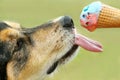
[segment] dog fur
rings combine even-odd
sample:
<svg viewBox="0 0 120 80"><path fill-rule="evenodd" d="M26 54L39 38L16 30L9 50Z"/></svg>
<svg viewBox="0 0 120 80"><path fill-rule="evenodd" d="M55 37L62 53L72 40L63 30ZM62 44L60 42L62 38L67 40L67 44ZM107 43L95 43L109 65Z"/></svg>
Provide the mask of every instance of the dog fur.
<svg viewBox="0 0 120 80"><path fill-rule="evenodd" d="M0 80L42 80L48 75L52 73L56 68L58 66L70 60L75 54L74 52L77 50L78 46L76 45L74 45L74 38L75 36L73 32L72 33L72 29L71 25L67 25L67 27L65 27L63 26L64 16L59 18L58 18L36 27L32 28L22 28L20 24L12 22L6 21L0 22Z"/></svg>

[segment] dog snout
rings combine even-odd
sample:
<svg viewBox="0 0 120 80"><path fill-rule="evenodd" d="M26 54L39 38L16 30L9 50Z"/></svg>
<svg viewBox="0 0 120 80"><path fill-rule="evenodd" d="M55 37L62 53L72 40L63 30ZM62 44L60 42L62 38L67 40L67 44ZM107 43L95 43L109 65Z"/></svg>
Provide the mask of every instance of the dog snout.
<svg viewBox="0 0 120 80"><path fill-rule="evenodd" d="M72 18L68 16L64 16L63 19L62 24L64 28L74 28L74 24Z"/></svg>

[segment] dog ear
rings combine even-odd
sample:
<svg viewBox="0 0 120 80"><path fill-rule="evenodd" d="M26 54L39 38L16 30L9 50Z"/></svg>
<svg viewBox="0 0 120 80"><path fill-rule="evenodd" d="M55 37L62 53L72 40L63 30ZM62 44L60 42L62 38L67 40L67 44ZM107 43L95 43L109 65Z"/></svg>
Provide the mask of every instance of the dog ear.
<svg viewBox="0 0 120 80"><path fill-rule="evenodd" d="M19 35L18 31L10 29L6 29L2 31L1 30L0 37L0 64L1 66L5 64L10 60L13 53L12 53L16 42L17 38Z"/></svg>
<svg viewBox="0 0 120 80"><path fill-rule="evenodd" d="M12 58L14 53L14 49L16 48L16 42L20 47L21 45L21 43L18 43L17 40L22 37L24 36L20 31L20 29L19 24L12 23L8 22L0 22L0 80L7 80L6 76L7 78L7 73L6 68L7 70L7 65Z"/></svg>
<svg viewBox="0 0 120 80"><path fill-rule="evenodd" d="M21 25L19 23L7 21L4 21L4 23L15 29L20 30L21 29Z"/></svg>
<svg viewBox="0 0 120 80"><path fill-rule="evenodd" d="M3 22L1 22L0 25L0 80L5 80L7 79L3 79L3 76L7 75L6 74L6 70L8 62L12 59L14 48L16 44L17 39L22 35L19 30L11 28L12 27Z"/></svg>

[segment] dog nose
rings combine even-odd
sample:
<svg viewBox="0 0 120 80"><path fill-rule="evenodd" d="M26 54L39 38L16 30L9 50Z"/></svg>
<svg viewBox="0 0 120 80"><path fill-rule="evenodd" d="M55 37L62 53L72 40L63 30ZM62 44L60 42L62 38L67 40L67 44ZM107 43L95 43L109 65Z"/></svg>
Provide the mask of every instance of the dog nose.
<svg viewBox="0 0 120 80"><path fill-rule="evenodd" d="M64 16L63 19L63 27L66 28L74 28L74 24L72 18L68 16Z"/></svg>

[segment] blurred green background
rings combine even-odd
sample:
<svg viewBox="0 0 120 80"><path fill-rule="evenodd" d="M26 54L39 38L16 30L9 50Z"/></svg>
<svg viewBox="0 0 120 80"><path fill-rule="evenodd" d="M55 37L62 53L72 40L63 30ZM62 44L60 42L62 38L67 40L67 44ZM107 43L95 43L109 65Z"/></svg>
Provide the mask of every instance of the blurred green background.
<svg viewBox="0 0 120 80"><path fill-rule="evenodd" d="M42 23L47 22L47 21L63 15L68 15L72 17L77 27L77 29L80 33L85 35L91 38L99 41L103 44L104 52L100 53L95 53L87 51L81 48L81 49L78 55L73 61L66 65L59 68L56 74L54 74L54 77L51 77L48 79L45 80L120 80L120 29L97 29L97 30L93 32L89 32L85 29L80 26L79 19L79 15L83 7L96 0L0 0L0 19L1 21L5 20L18 22L22 24L23 26L27 27L31 27L42 24ZM101 0L103 3L108 4L115 7L120 8L120 0Z"/></svg>

